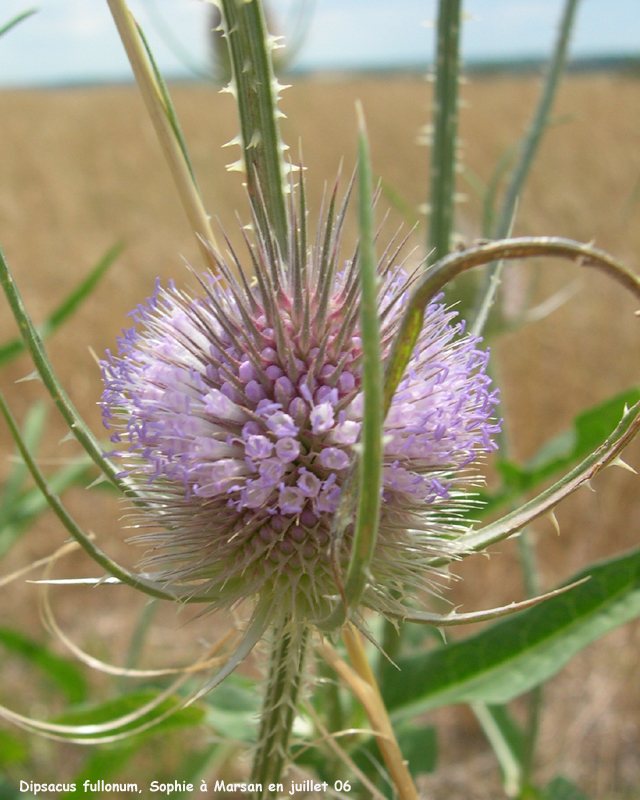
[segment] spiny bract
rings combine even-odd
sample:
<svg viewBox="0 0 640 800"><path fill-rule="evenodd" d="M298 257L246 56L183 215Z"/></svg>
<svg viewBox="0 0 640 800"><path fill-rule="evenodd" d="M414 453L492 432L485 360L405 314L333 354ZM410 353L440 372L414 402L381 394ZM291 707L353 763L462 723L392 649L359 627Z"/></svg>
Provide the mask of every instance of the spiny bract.
<svg viewBox="0 0 640 800"><path fill-rule="evenodd" d="M292 245L284 258L273 241L248 243L255 278L248 282L232 249L238 280L219 255L211 254L218 271L200 278L202 294L196 298L174 287L161 288L132 314L137 326L122 333L119 355L103 362L105 389L103 400L104 424L117 430L111 437L143 504L136 524L154 528L138 538L150 546L144 565L159 580L206 594L214 607L229 607L247 598L275 601L282 613L313 622L325 616L339 592L330 553L332 520L360 429L362 412L358 255L340 265L338 259L345 202L334 223L334 197L314 247L307 247L305 229L291 213ZM372 579L362 602L383 613L402 611L402 597L430 583L424 562L433 556L450 553L469 499L457 486L470 477L464 468L481 452L491 450L496 424L491 418L496 399L484 370L488 357L442 304L434 301L426 310L425 323L406 375L395 396L384 425L384 461L382 507L378 540L371 568ZM383 348L388 351L412 281L398 262L401 246L390 245L380 261L379 309ZM352 532L349 528L333 556L344 571L348 562Z"/></svg>

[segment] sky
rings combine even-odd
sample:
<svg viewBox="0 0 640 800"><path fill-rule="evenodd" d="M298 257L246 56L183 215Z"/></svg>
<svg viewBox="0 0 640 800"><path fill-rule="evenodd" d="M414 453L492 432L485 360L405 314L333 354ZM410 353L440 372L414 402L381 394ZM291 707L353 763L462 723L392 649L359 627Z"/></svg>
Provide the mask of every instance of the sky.
<svg viewBox="0 0 640 800"><path fill-rule="evenodd" d="M105 0L0 0L0 27L14 16L36 5L39 11L0 39L0 86L50 85L94 81L118 81L130 79L130 71ZM432 60L434 47L435 0L306 0L312 11L309 29L294 66L309 70L418 66ZM551 49L564 0L465 0L462 43L463 57L469 61L537 57L544 57ZM208 22L211 5L203 0L128 0L131 8L146 32L159 65L166 77L187 77L193 74L189 68L208 70ZM570 52L575 56L640 55L640 0L581 0ZM291 32L300 0L271 0L272 15L281 33Z"/></svg>

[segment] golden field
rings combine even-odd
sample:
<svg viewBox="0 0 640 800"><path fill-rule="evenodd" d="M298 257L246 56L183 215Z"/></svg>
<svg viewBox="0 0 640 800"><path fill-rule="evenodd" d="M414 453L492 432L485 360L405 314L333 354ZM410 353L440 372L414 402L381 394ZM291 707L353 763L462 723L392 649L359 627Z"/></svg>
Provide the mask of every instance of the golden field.
<svg viewBox="0 0 640 800"><path fill-rule="evenodd" d="M90 300L50 343L50 356L73 400L99 434L100 374L90 351L102 355L127 321L124 315L152 292L156 276L191 284L182 257L199 269L198 253L149 123L133 86L0 92L0 241L33 318L41 320L115 241L124 240L125 250ZM568 76L554 111L558 123L548 131L518 210L515 233L561 235L595 243L640 271L640 79L612 73ZM634 305L618 286L557 261L540 269L534 295L538 301L576 280L578 293L546 319L492 342L501 381L503 412L516 455L526 459L547 439L566 428L575 412L639 381L640 331ZM637 798L640 781L640 624L617 630L583 652L547 686L538 768L542 778L565 772L596 800ZM351 174L355 150L355 98L362 100L370 132L374 170L414 208L426 201L429 151L415 140L429 117L430 85L416 77L299 80L284 94L284 136L297 160L300 145L306 167L311 220L319 210L324 183L332 183L344 156L343 176ZM550 587L592 561L637 546L640 538L640 478L613 468L595 481L594 493L582 489L559 509L560 537L545 520L536 526L544 586ZM225 164L238 158L237 148L220 149L237 131L231 98L203 85L176 85L172 92L208 210L241 249L236 213L247 219L247 204L238 174L225 171ZM464 88L460 127L462 163L487 182L498 159L524 133L540 87L535 77L472 77ZM470 711L458 707L433 714L441 730L441 770L425 782L425 797L466 799L500 797L498 770ZM56 611L67 632L96 655L116 660L127 646L125 623L142 604L116 587L62 592L56 595ZM477 556L458 568L463 580L452 586L451 599L468 611L520 598L522 589L515 549L506 542L490 561ZM118 505L110 496L76 490L68 494L69 507L109 552L133 565L140 553L125 542ZM208 634L210 619L187 624L189 615L170 612L150 630L149 660L175 663L198 652L195 639ZM18 626L43 639L34 586L14 584L1 598L0 624ZM3 573L51 552L66 536L54 521L45 516L8 558ZM13 383L32 370L23 358L3 373L3 382L18 417L43 392L39 382ZM16 706L11 687L25 689L21 708L40 715L48 700L39 688L26 688L16 665L9 661L0 700ZM69 778L83 754L67 746L64 766L58 766L56 746L41 742L34 750L43 779L47 769ZM42 457L52 463L76 454L73 443L59 443L65 429L52 408ZM469 241L479 235L480 205L461 175L460 188L470 199L459 207L458 230ZM98 574L80 555L59 570L60 574ZM16 333L6 306L0 301L0 341ZM11 446L2 428L0 476L6 474ZM634 445L625 459L640 471L640 446ZM386 228L392 231L402 220L393 208ZM517 269L509 279L516 292L524 273ZM346 245L356 239L352 219ZM156 752L145 755L152 770Z"/></svg>

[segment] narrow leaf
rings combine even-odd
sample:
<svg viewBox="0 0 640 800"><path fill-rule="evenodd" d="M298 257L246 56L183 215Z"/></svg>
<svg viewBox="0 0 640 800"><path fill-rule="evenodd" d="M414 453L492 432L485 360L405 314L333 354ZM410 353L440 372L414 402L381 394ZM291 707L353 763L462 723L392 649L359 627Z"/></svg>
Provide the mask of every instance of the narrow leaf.
<svg viewBox="0 0 640 800"><path fill-rule="evenodd" d="M47 675L66 695L70 702L79 702L84 699L86 692L86 685L83 675L74 664L54 654L43 645L32 640L17 631L5 628L0 628L0 644L15 654L23 658Z"/></svg>
<svg viewBox="0 0 640 800"><path fill-rule="evenodd" d="M508 460L499 460L496 466L503 478L503 484L498 491L491 495L482 495L485 505L482 510L483 516L491 513L494 509L517 496L533 489L557 473L571 466L600 446L615 428L623 415L625 407L630 408L640 400L640 389L632 388L586 410L575 417L572 427L545 443L535 455L523 466Z"/></svg>
<svg viewBox="0 0 640 800"><path fill-rule="evenodd" d="M43 340L47 338L69 318L92 292L100 280L122 251L123 243L118 243L109 249L81 282L48 317L38 331ZM16 338L0 346L0 367L27 349L22 339Z"/></svg>
<svg viewBox="0 0 640 800"><path fill-rule="evenodd" d="M0 248L0 284L4 291L26 346L30 353L39 375L58 409L79 442L101 471L117 486L124 489L123 482L116 477L118 471L114 465L103 456L103 448L76 410L59 381L47 356L42 339L34 325L25 307L3 253Z"/></svg>
<svg viewBox="0 0 640 800"><path fill-rule="evenodd" d="M377 295L378 284L373 225L373 193L369 146L361 107L358 105L359 121L359 237L361 298L360 305L360 322L363 354L362 373L362 384L364 395L364 411L360 442L362 449L358 462L359 476L358 502L354 537L344 590L347 609L338 607L323 626L330 630L341 627L362 599L369 579L369 569L376 543L380 509L383 453L382 436L383 413L382 404L382 360Z"/></svg>
<svg viewBox="0 0 640 800"><path fill-rule="evenodd" d="M2 26L0 28L0 36L4 35L21 22L36 13L37 13L38 9L37 8L33 8L18 14Z"/></svg>
<svg viewBox="0 0 640 800"><path fill-rule="evenodd" d="M574 783L564 776L556 776L545 788L543 794L544 800L590 800Z"/></svg>
<svg viewBox="0 0 640 800"><path fill-rule="evenodd" d="M574 582L590 575L590 580L561 595L551 599L506 621L498 623L472 637L418 656L398 660L402 679L384 681L385 700L395 720L403 719L443 705L463 702L501 704L509 701L547 680L565 665L573 655L606 633L640 615L640 550L595 565L573 577ZM396 669L388 664L386 670Z"/></svg>
<svg viewBox="0 0 640 800"><path fill-rule="evenodd" d="M89 704L66 712L55 719L56 724L74 726L95 726L113 721L126 716L135 716L136 711L152 703L159 694L157 690L141 690L141 691L124 695L115 699L96 704ZM142 734L146 737L178 728L191 727L200 724L204 718L204 710L195 706L188 706L174 711ZM181 700L175 696L164 700L151 711L122 727L122 731L136 728L166 714Z"/></svg>
<svg viewBox="0 0 640 800"><path fill-rule="evenodd" d="M5 482L0 493L0 530L19 510L17 501L21 491L23 482L28 474L28 470L22 460L18 459ZM42 435L46 416L46 407L42 402L36 402L28 409L23 428L24 441L31 451L37 448Z"/></svg>
<svg viewBox="0 0 640 800"><path fill-rule="evenodd" d="M361 437L362 453L359 462L359 498L353 547L346 582L345 591L350 612L358 605L366 587L370 565L376 543L381 497L382 463L382 362L377 300L377 272L374 241L373 218L373 191L369 147L361 109L360 110L359 155L359 230L361 300L360 305L361 333L363 354L362 381L364 396L364 411Z"/></svg>
<svg viewBox="0 0 640 800"><path fill-rule="evenodd" d="M521 148L519 158L510 177L495 235L498 239L508 236L512 228L518 200L521 195L544 133L548 126L552 107L567 58L568 48L579 0L566 0L563 10L553 54L549 62L540 99L530 126ZM485 282L478 299L478 309L471 329L474 335L480 335L486 322L499 285L504 262L499 262L491 265L487 271Z"/></svg>

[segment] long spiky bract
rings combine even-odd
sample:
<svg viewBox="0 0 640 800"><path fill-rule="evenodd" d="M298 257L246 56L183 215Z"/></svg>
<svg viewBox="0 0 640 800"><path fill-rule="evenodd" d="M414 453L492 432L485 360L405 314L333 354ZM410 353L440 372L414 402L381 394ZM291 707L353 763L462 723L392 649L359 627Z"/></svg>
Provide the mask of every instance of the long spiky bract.
<svg viewBox="0 0 640 800"><path fill-rule="evenodd" d="M383 451L382 432L383 417L382 396L382 354L378 308L378 293L373 226L372 180L369 150L362 109L358 106L360 128L359 137L359 181L360 319L363 359L362 371L363 415L361 442L362 453L359 462L359 497L351 553L343 593L344 607L338 606L323 627L340 629L360 603L369 580L369 568L374 555L380 515Z"/></svg>

